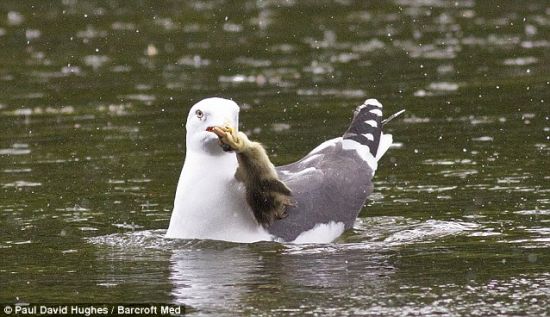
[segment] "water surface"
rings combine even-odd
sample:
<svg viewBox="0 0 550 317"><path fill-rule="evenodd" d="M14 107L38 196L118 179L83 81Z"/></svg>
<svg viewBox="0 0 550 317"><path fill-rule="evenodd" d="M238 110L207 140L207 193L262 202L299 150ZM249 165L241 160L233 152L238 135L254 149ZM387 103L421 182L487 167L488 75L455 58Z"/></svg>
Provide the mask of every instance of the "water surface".
<svg viewBox="0 0 550 317"><path fill-rule="evenodd" d="M550 7L546 1L391 1L339 1L328 4L311 1L132 1L4 1L0 2L0 255L0 303L81 303L85 302L174 303L188 306L196 315L362 315L392 316L415 315L521 315L542 316L550 314L550 200L549 195ZM406 114L386 127L397 143L379 164L374 192L353 229L331 245L236 244L210 241L176 241L163 239L184 154L184 122L190 105L206 96L225 96L241 104L241 129L266 145L275 164L291 163L324 140L340 135L346 128L355 106L371 96L380 99L387 113L407 108Z"/></svg>

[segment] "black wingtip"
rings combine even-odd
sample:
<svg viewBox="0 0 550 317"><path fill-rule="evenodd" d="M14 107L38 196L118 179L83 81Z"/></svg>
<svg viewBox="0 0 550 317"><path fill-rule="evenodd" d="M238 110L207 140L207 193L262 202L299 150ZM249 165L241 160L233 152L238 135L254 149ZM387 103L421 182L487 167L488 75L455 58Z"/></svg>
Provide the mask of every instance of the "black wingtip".
<svg viewBox="0 0 550 317"><path fill-rule="evenodd" d="M367 99L363 104L357 107L354 113L354 117L350 126L342 138L353 140L368 147L372 155L376 156L380 140L383 123L382 125L383 108L382 104L376 99Z"/></svg>

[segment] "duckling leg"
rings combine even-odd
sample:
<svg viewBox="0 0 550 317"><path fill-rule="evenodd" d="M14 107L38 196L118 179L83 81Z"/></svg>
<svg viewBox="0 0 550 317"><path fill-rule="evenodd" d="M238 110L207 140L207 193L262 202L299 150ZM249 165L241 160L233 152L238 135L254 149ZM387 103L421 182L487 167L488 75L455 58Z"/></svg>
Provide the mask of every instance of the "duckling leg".
<svg viewBox="0 0 550 317"><path fill-rule="evenodd" d="M241 132L237 132L233 127L229 126L223 127L213 127L212 130L220 139L220 143L227 145L234 151L238 153L243 151L248 144L248 139L245 134Z"/></svg>
<svg viewBox="0 0 550 317"><path fill-rule="evenodd" d="M246 196L247 202L253 211L258 222L264 226L268 226L276 219L280 219L287 216L286 208L292 205L291 192L289 188L279 179L274 166L271 162L263 146L257 142L250 141L244 133L238 132L230 126L224 127L215 127L211 130L218 135L221 143L227 145L236 152L239 165L235 175L236 179L244 183L246 191Z"/></svg>

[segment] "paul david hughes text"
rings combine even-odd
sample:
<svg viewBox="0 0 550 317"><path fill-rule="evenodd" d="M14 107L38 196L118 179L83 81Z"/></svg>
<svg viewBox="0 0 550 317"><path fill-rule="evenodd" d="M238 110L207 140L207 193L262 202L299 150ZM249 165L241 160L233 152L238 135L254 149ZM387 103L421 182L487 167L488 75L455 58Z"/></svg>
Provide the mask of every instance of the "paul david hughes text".
<svg viewBox="0 0 550 317"><path fill-rule="evenodd" d="M54 316L63 315L74 315L87 317L93 315L117 315L121 316L128 315L134 316L138 315L151 316L161 316L180 315L185 314L185 307L174 305L135 304L127 304L129 305L116 304L75 305L17 305L4 307L4 313L16 315L50 315Z"/></svg>

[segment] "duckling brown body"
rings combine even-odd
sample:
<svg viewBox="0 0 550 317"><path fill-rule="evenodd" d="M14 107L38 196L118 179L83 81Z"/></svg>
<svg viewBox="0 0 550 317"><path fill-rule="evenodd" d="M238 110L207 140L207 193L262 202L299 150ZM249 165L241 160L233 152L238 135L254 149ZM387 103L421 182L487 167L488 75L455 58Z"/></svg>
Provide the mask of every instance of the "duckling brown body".
<svg viewBox="0 0 550 317"><path fill-rule="evenodd" d="M235 174L235 178L244 184L247 203L251 208L258 223L265 227L269 226L277 219L281 219L287 216L287 207L292 205L291 191L278 177L275 167L271 162L263 146L257 142L250 141L244 133L235 131L233 128L229 127L213 127L211 131L218 135L222 146L229 146L230 149L236 152L238 163L238 167Z"/></svg>

